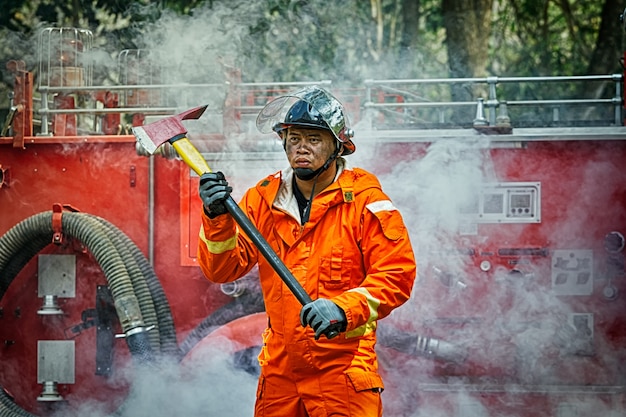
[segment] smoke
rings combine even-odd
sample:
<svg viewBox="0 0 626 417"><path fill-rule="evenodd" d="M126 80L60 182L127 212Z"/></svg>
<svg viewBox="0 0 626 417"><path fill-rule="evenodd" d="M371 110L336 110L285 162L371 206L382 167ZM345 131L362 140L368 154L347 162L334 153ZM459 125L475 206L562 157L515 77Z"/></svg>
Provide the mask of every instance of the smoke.
<svg viewBox="0 0 626 417"><path fill-rule="evenodd" d="M157 364L136 364L132 367L119 371L122 375L118 378L130 380L130 389L121 406L112 414L106 409L109 405L67 397L68 402L81 405L70 415L100 417L108 417L112 415L140 417L203 416L238 417L253 414L257 377L238 366L233 359L232 343L227 338L217 337L200 347L180 363L174 360L162 361ZM54 415L68 417L68 409Z"/></svg>
<svg viewBox="0 0 626 417"><path fill-rule="evenodd" d="M599 384L622 380L611 364L624 354L610 346L614 344L598 331L594 318L599 311L566 298L556 297L550 281L551 259L537 259L517 264L493 264L483 271L475 259L490 259L493 244L523 247L528 238L522 236L520 227L513 225L478 225L469 233L463 209L474 204L484 185L506 180L498 177L490 142L484 138L439 138L433 131L434 140L410 154L397 155L398 160L386 161L380 179L384 189L402 213L410 233L418 266L418 277L411 300L379 324L384 343L379 349L382 368L392 370L384 375L389 389L385 405L392 415L430 416L463 415L480 417L490 415L489 407L479 401L471 391L476 384L485 387L497 380L496 391L503 397L499 410L511 409L511 415L520 415L507 402L520 395L517 386L584 385L601 375ZM541 226L550 229L549 235L562 240L553 243L586 247L588 239L571 240L571 235L582 235L576 228L589 226L576 220L593 211L591 200L610 201L613 190L608 188L590 194L581 189L580 205L566 208L558 224ZM596 407L607 415L615 415L610 405L590 396L568 393L567 401L557 405L535 403L527 407L541 415L550 407L584 413ZM571 167L579 174L584 171L582 188L595 189L584 184L599 175L607 178L614 170L608 162L598 163L592 159L584 166ZM358 149L365 152L363 163L374 163L381 154L381 145L369 145ZM449 402L438 404L424 389L446 396ZM550 397L549 389L537 391ZM381 142L385 141L384 132L378 132ZM569 174L561 166L558 173Z"/></svg>
<svg viewBox="0 0 626 417"><path fill-rule="evenodd" d="M475 140L448 139L436 141L429 145L423 156L415 155L410 159L394 165L390 173L379 176L383 187L403 214L410 233L421 276L425 274L425 269L434 264L448 273L458 277L463 274L464 265L462 256L452 256L456 250L462 251L463 243L458 241L458 236L465 224L465 220L460 214L462 208L472 205L483 183L488 182L489 171L485 172L485 167L490 165L487 156L489 143L480 137ZM436 264L443 255L446 260L444 265Z"/></svg>
<svg viewBox="0 0 626 417"><path fill-rule="evenodd" d="M203 354L179 366L158 370L159 379L155 379L153 372L143 372L133 383L133 391L124 406L124 415L141 417L182 415L191 416L233 416L250 415L253 409L256 385L256 377L236 368L233 363L232 354L228 348L228 340L223 339L214 346L206 349Z"/></svg>
<svg viewBox="0 0 626 417"><path fill-rule="evenodd" d="M463 211L474 204L485 184L507 180L498 176L492 160L490 139L484 136L469 138L439 138L434 134L431 142L410 154L383 156L384 133L371 130L365 120L355 126L357 153L348 157L355 164L378 174L384 189L402 213L410 233L420 273L411 300L380 324L395 329L398 337L407 333L438 340L440 352L421 351L413 345L401 354L381 345L379 349L387 389L383 394L387 416L433 416L460 415L476 417L489 415L489 406L477 399L472 387L495 383L503 401L519 401L515 386L583 384L589 375L561 363L582 363L590 355L588 330L594 323L577 327L570 321L576 309L545 290L549 260L527 265L495 264L486 272L474 264L482 246L492 248L488 232L482 232ZM285 67L306 61L308 71L295 81L330 79L348 82L371 75L380 79L391 73L393 62L376 61L356 54L358 39L342 43L332 36L324 40L336 43L352 66L339 61L340 54L333 60L334 68L312 53L321 46L311 27L333 24L331 9L323 22L294 8L282 13L262 14L255 4L237 4L234 11L224 9L196 10L193 16L180 17L164 12L162 19L143 33L142 46L159 52L157 61L167 82L226 82L228 67L241 68L244 81L293 81L284 77L289 71L264 66L269 58L284 61ZM278 142L255 144L252 149L263 148L278 155L278 159L236 159L236 149L245 150L248 130L228 132L228 153L216 157L216 161L236 183L236 191L243 193L246 181L250 184L285 165ZM204 96L210 89L196 89L175 97L177 106L209 102L219 109L226 95ZM246 391L241 393L249 410L254 396L252 378L218 364L217 371L233 378L231 386L246 386ZM506 244L515 245L521 232L520 228L506 226L508 233ZM580 410L595 402L574 395L567 398ZM267 25L256 40L245 29L255 24ZM214 406L230 402L232 395L225 393L214 400ZM203 394L189 395L189 404L204 400ZM179 384L191 392L205 384ZM201 122L191 128L200 133L208 128ZM447 395L447 402L439 404L432 397ZM542 404L535 409L539 414L552 405ZM518 414L514 406L508 406L511 416ZM467 359L459 362L449 361L450 357ZM375 138L371 141L359 141L362 137ZM219 132L225 127L211 126Z"/></svg>
<svg viewBox="0 0 626 417"><path fill-rule="evenodd" d="M510 415L521 415L514 403L523 395L508 386L585 384L592 373L606 373L603 385L616 381L620 362L609 347L595 354L606 353L594 362L589 359L607 341L596 331L593 318L550 293L550 258L519 265L503 262L484 272L476 263L481 248L517 244L522 228L505 226L508 235L499 242L490 241L490 224L480 229L462 214L464 208L471 207L485 184L507 180L496 176L487 137L462 138L433 138L415 151L391 155L381 152L390 140L362 123L355 126L357 153L348 157L355 164L378 174L384 189L403 214L415 250L419 271L412 299L380 324L392 328L391 336L418 335L441 341L450 356L412 346L400 353L380 345L380 360L388 390L383 393L388 416L486 416L490 414L471 387L495 383L509 405ZM348 84L371 77L380 79L392 76L395 62L385 60L384 53L375 60L360 43L369 33L353 33L342 2L291 2L288 11L264 11L261 2L237 1L227 6L196 9L190 16L179 16L164 9L155 24L135 24L137 48L149 51L137 84L176 84L158 103L182 110L209 103L208 111L200 120L185 124L204 150L223 149L205 134L224 131L222 110L233 69L241 69L243 82L281 82L331 79ZM230 340L220 338L204 352L177 364L163 364L154 369L132 369L126 376L133 387L121 410L127 416L235 416L252 415L257 378L234 365ZM226 146L229 151L210 160L231 179L236 199L255 181L287 165L279 143L273 136L256 136L254 145L245 141L254 128L254 112L242 115L243 130L228 132ZM572 207L565 209L562 230L551 236L579 244L572 236L584 235L585 223L577 221L593 211L594 202L588 193L583 210ZM132 61L116 61L100 42L92 54L97 82L122 82L114 73ZM600 414L607 405L586 396L571 395L568 400L580 415L593 408ZM615 168L595 160L580 188L598 188L595 172L600 168L609 179ZM34 58L36 41L17 38L12 42ZM106 415L97 404L85 404L77 415ZM333 45L337 53L331 59L315 55L324 45ZM100 168L111 159L92 155L89 162ZM291 66L306 64L306 71L293 80ZM257 152L254 156L238 157L236 150ZM75 157L76 148L64 146L69 157ZM553 406L566 416L568 404ZM339 28L331 34L313 28ZM437 404L436 397L446 396L450 399ZM536 406L538 416L549 406ZM449 361L450 357L465 357L466 361ZM308 13L318 7L325 13ZM360 140L365 137L377 138L369 142ZM281 66L268 65L280 60Z"/></svg>
<svg viewBox="0 0 626 417"><path fill-rule="evenodd" d="M163 75L163 83L173 83L224 82L221 64L233 66L237 65L247 30L245 19L254 15L254 5L250 4L248 11L241 5L232 9L220 7L197 9L192 16L181 16L167 10L163 11L161 18L157 22L143 28L140 43L141 48L156 52L152 64L161 66Z"/></svg>

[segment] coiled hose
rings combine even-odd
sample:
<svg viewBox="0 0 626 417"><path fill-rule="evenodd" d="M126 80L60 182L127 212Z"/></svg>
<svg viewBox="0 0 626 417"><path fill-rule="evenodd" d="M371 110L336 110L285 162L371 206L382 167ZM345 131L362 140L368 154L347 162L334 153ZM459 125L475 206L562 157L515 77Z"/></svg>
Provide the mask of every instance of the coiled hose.
<svg viewBox="0 0 626 417"><path fill-rule="evenodd" d="M180 358L180 351L177 345L176 334L168 301L152 267L137 246L121 231L104 219L90 214L77 212L62 212L62 230L65 235L79 241L89 250L104 273L110 288L122 329L127 336L126 341L133 358L142 363L152 363L158 358ZM12 282L27 263L40 251L50 244L55 232L52 225L53 211L47 211L29 217L8 230L0 239L0 301ZM1 394L5 391L0 388L0 417L34 416L17 406L9 396Z"/></svg>
<svg viewBox="0 0 626 417"><path fill-rule="evenodd" d="M181 355L185 356L206 336L220 327L240 318L265 311L265 306L259 282L257 276L255 279L246 280L245 284L245 288L242 293L234 297L231 302L213 312L195 327L180 344Z"/></svg>

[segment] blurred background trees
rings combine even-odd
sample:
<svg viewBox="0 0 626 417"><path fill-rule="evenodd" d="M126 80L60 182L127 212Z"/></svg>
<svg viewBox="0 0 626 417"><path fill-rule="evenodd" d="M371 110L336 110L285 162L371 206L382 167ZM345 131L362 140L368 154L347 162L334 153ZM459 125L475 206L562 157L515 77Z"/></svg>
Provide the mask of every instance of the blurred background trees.
<svg viewBox="0 0 626 417"><path fill-rule="evenodd" d="M620 17L625 5L616 0L351 0L339 2L323 0L161 0L157 1L141 0L13 0L5 6L0 18L0 56L2 76L0 107L5 107L12 78L5 68L7 60L18 59L25 61L27 68L35 71L37 64L37 33L44 27L73 27L93 30L96 50L114 60L121 49L150 48L167 43L168 30L191 31L194 18L204 19L204 32L197 35L191 34L178 48L184 48L197 41L202 43L201 49L195 46L193 59L198 60L205 56L218 57L221 62L241 69L245 82L329 80L340 85L359 85L367 78L423 78L607 74L622 72L623 26ZM116 82L113 75L102 74L96 83ZM182 18L183 26L173 23ZM150 42L144 36L152 33ZM455 94L467 94L461 90Z"/></svg>

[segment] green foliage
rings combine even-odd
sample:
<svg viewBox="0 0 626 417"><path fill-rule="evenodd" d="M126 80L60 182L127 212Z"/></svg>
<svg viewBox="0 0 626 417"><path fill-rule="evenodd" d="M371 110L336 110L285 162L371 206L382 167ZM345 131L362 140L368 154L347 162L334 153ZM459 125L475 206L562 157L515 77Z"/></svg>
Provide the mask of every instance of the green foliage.
<svg viewBox="0 0 626 417"><path fill-rule="evenodd" d="M532 76L566 74L576 75L584 73L588 65L588 60L593 51L597 37L603 4L595 0L573 0L569 2L555 2L548 0L508 0L500 2L492 32L492 52L489 67L491 73L502 75L517 75ZM622 51L614 51L618 56Z"/></svg>
<svg viewBox="0 0 626 417"><path fill-rule="evenodd" d="M23 59L31 70L36 66L36 37L40 29L48 26L88 28L94 32L95 49L110 61L97 76L97 82L115 81L107 71L114 71L117 54L126 49L173 47L173 52L163 51L168 57L160 62L171 69L192 67L194 80L218 81L222 70L218 62L241 69L246 82L329 80L339 84L362 85L363 80L371 78L437 78L448 73L442 0L369 0L348 0L337 2L322 0L133 0L12 0L0 18L0 60ZM587 69L597 40L603 3L596 0L496 0L491 30L489 57L484 66L488 73L501 76L514 76L581 74ZM2 79L7 86L11 83L11 77L5 72ZM417 16L407 16L404 7L410 7Z"/></svg>

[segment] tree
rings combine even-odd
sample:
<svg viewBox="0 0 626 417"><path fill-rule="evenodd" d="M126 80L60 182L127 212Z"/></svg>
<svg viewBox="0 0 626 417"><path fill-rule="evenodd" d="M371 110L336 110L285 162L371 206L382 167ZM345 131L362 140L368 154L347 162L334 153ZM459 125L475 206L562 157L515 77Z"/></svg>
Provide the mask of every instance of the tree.
<svg viewBox="0 0 626 417"><path fill-rule="evenodd" d="M206 29L218 34L206 44L206 51L226 59L229 64L242 68L245 81L296 81L329 79L338 84L356 85L369 78L433 78L447 72L450 77L460 77L552 75L620 72L622 29L619 21L620 3L616 0L439 0L384 0L329 2L325 0L161 0L157 1L77 0L62 2L55 0L14 0L7 5L7 12L0 15L0 61L23 58L31 70L36 62L36 34L45 25L85 27L94 31L95 47L113 58L123 49L159 46L159 42L145 42L146 36L159 31L168 31L165 19L207 17ZM480 94L467 85L451 92L455 100L472 101ZM5 71L3 79L6 88L12 81ZM0 94L0 108L4 105L5 94ZM535 93L519 90L522 95ZM222 21L212 19L213 14Z"/></svg>
<svg viewBox="0 0 626 417"><path fill-rule="evenodd" d="M442 12L446 35L446 43L450 76L455 78L464 77L477 77L484 76L486 71L486 65L489 53L489 42L491 35L491 21L493 0L442 0Z"/></svg>
<svg viewBox="0 0 626 417"><path fill-rule="evenodd" d="M586 71L587 74L599 74L622 73L623 71L623 57L621 53L623 49L623 26L620 21L620 17L623 10L622 2L615 0L606 0L602 9L601 16L601 20L593 52ZM604 83L600 88L596 88L594 93L593 86L588 85L589 89L581 93L586 96L597 97L603 96L608 90L613 88L612 83Z"/></svg>
<svg viewBox="0 0 626 417"><path fill-rule="evenodd" d="M491 31L491 14L494 0L442 0L442 12L444 24L446 31L446 44L450 77L455 78L479 77L485 76L487 62L489 54L489 43ZM478 94L470 84L455 84L451 86L452 101L473 101ZM465 107L457 110L453 118L459 120L472 120L471 108Z"/></svg>
<svg viewBox="0 0 626 417"><path fill-rule="evenodd" d="M619 23L620 7L617 0L605 0L601 2L594 0L504 0L497 4L492 38L493 52L489 61L489 71L500 76L540 76L606 74L619 73L623 70L618 62L623 52L623 30ZM611 97L615 88L614 82L587 82L583 83L525 83L501 85L499 95L519 99L580 98Z"/></svg>

